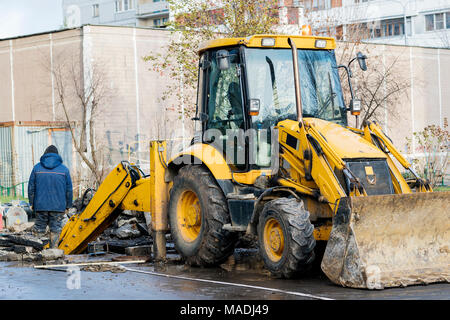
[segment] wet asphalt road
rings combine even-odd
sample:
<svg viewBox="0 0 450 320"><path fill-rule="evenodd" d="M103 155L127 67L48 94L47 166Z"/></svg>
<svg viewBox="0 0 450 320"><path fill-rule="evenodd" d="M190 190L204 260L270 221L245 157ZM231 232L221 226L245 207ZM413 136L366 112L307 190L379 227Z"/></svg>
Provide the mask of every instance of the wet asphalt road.
<svg viewBox="0 0 450 320"><path fill-rule="evenodd" d="M135 265L125 265L130 269L148 272L154 272L183 278L173 278L129 271L122 273L80 271L79 288L71 289L70 279L71 275L64 271L42 270L20 264L3 261L0 265L0 299L11 299L16 300L27 299L51 300L55 299L70 300L195 300L284 300L301 299L312 300L325 298L343 300L403 300L407 299L420 300L450 300L450 284L446 283L412 286L404 288L394 288L376 291L345 288L334 285L322 274L318 271L313 275L305 279L289 280L274 279L260 269L235 270L227 271L221 268L206 269L192 268L174 264L156 267L151 263ZM194 281L186 278L204 279L204 282ZM245 286L234 286L226 283L237 283ZM206 282L211 280L216 282Z"/></svg>

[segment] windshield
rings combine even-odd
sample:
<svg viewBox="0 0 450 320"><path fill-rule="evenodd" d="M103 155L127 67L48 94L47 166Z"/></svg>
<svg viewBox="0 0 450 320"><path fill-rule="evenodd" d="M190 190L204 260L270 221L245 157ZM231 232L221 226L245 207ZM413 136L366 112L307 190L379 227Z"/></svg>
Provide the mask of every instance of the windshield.
<svg viewBox="0 0 450 320"><path fill-rule="evenodd" d="M259 127L268 128L273 126L278 122L285 119L297 120L297 115L295 101L294 77L292 63L292 54L290 49L268 49L246 48L245 52L247 67L247 75L250 99L260 99L260 111L258 116L252 116L253 127ZM326 50L298 50L299 71L300 77L303 117L315 117L343 125L347 125L347 117L334 52Z"/></svg>

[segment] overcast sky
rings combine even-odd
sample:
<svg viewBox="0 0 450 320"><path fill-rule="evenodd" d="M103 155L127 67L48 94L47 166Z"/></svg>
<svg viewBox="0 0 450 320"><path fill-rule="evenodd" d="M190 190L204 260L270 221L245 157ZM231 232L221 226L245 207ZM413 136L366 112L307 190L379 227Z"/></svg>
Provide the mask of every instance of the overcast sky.
<svg viewBox="0 0 450 320"><path fill-rule="evenodd" d="M61 0L0 0L0 39L5 38L54 30L59 29L63 24Z"/></svg>

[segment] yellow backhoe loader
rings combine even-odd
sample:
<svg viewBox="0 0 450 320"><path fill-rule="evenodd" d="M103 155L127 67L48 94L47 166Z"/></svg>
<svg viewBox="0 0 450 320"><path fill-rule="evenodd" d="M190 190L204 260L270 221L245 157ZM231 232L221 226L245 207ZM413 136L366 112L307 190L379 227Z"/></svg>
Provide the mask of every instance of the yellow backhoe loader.
<svg viewBox="0 0 450 320"><path fill-rule="evenodd" d="M275 276L289 278L302 274L310 268L315 257L315 246L318 241L327 241L321 269L333 282L344 286L369 289L446 281L450 280L450 227L449 192L432 192L430 185L416 174L409 163L396 149L377 123L366 121L360 129L348 126L348 114L359 115L361 103L354 96L350 80L352 62L357 60L362 70L367 69L365 56L360 53L347 65L337 65L334 52L336 40L326 37L270 35L256 35L251 37L214 40L204 44L199 51L200 60L195 135L189 147L168 160L166 141L153 141L150 146L151 175L145 176L136 165L123 161L108 175L84 210L71 217L61 233L59 246L66 254L80 253L125 209L150 212L157 259L165 259L165 233L170 232L177 250L189 265L210 266L224 262L232 253L240 235L257 240L265 266ZM340 67L347 71L351 94L349 106L345 104L338 71ZM408 171L413 178L406 181L399 170ZM398 169L394 160L403 167Z"/></svg>

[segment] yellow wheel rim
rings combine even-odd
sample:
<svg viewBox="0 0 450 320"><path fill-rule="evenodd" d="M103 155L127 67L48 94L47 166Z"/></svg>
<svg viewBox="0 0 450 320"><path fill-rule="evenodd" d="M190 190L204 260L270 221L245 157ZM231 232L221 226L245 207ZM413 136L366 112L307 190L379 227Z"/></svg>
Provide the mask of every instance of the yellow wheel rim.
<svg viewBox="0 0 450 320"><path fill-rule="evenodd" d="M276 262L280 260L283 254L284 248L284 238L283 231L279 222L275 218L270 218L266 223L264 227L264 244L265 250L269 258L274 262Z"/></svg>
<svg viewBox="0 0 450 320"><path fill-rule="evenodd" d="M199 200L197 196L194 192L190 191L184 191L178 201L177 206L177 215L178 227L184 240L188 242L192 242L197 238L200 233L201 227L201 210Z"/></svg>

